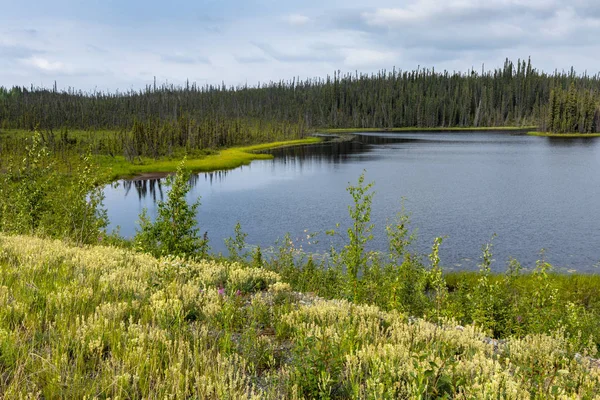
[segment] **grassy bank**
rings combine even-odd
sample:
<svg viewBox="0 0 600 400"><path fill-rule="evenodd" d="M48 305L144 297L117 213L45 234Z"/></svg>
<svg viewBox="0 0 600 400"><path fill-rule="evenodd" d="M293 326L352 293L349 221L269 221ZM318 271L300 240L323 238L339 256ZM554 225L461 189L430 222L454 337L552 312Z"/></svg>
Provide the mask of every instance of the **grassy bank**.
<svg viewBox="0 0 600 400"><path fill-rule="evenodd" d="M535 126L515 127L508 127L505 126L501 127L440 127L430 128L412 127L390 128L343 128L321 129L316 130L319 133L347 133L370 132L452 132L475 131L521 131L535 129Z"/></svg>
<svg viewBox="0 0 600 400"><path fill-rule="evenodd" d="M262 151L282 147L319 143L322 138L310 137L310 138L286 141L273 142L248 146L231 148L215 151L211 154L187 155L186 168L194 172L201 172L232 169L249 164L254 160L274 158L269 154L258 153ZM124 157L96 156L96 160L101 167L107 171L112 179L134 177L146 174L167 174L175 171L181 162L182 156L155 160L148 158L137 159L134 163L127 161Z"/></svg>
<svg viewBox="0 0 600 400"><path fill-rule="evenodd" d="M187 150L183 148L174 148L171 156L154 158L148 157L134 157L132 161L122 155L122 150L111 147L110 143L120 134L116 131L101 130L95 131L78 130L62 131L58 130L52 134L45 132L40 132L42 144L49 149L62 168L68 171L79 155L90 152L94 162L100 166L107 179L130 178L142 175L151 174L160 176L176 171L178 165L185 155L187 159L186 167L190 170L197 172L233 169L243 165L248 165L253 160L273 158L268 154L260 154L261 151L282 147L318 143L322 138L312 137L301 139L270 142L246 146L221 149ZM30 145L34 133L26 130L0 130L0 172L3 165L11 157L19 158L25 153L26 147Z"/></svg>
<svg viewBox="0 0 600 400"><path fill-rule="evenodd" d="M326 300L292 291L279 274L241 264L211 261L189 262L173 259L159 259L112 247L75 248L60 241L0 235L0 391L4 398L129 398L133 399L240 398L272 399L291 398L593 398L600 390L600 374L584 349L575 349L560 331L511 339L507 344L490 341L477 326L458 327L450 320L435 324L395 311L383 311L379 307L353 304L345 300Z"/></svg>
<svg viewBox="0 0 600 400"><path fill-rule="evenodd" d="M584 134L580 133L559 133L547 132L531 131L526 134L532 136L547 137L568 138L581 138L600 137L600 133L588 133Z"/></svg>

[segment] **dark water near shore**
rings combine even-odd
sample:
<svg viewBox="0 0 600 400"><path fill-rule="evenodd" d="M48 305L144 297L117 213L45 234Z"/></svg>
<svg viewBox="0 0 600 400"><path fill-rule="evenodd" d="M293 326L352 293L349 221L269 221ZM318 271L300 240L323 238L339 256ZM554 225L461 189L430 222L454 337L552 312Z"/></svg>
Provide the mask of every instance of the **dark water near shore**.
<svg viewBox="0 0 600 400"><path fill-rule="evenodd" d="M190 200L201 197L198 219L202 233L207 230L213 252L225 252L223 238L231 236L236 222L240 222L250 244L270 247L287 232L308 252L324 252L339 240L325 235L324 231L333 228L339 221L341 230L349 224L347 207L352 200L346 190L349 182L355 184L362 171L366 170L366 182L376 182L372 216L375 227L372 249L387 250L385 226L400 209L401 197L418 231L417 249L427 254L435 236L447 236L441 248L441 257L445 268L458 270L477 268L482 246L495 232L493 269L503 270L509 257L514 257L527 267L533 266L540 257L540 250L545 248L545 259L557 267L585 272L600 272L595 266L600 262L600 140L529 137L502 132L476 132L436 133L359 134L354 141L292 148L275 151L273 160L255 161L249 166L230 171L194 175ZM123 236L134 235L139 212L146 206L154 216L156 201L167 197L162 180L120 181L118 187L107 187L105 201L112 227L119 225ZM317 245L306 233L320 231Z"/></svg>

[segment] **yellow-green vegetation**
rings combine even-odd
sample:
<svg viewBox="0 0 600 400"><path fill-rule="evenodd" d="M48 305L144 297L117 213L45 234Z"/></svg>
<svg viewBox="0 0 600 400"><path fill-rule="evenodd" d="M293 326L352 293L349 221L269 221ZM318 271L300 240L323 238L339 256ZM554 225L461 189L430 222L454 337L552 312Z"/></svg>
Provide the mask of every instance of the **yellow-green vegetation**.
<svg viewBox="0 0 600 400"><path fill-rule="evenodd" d="M170 155L153 158L148 156L125 157L119 146L115 144L120 136L128 133L104 130L59 130L53 133L41 131L32 132L25 130L5 130L0 130L0 153L6 164L11 156L20 157L31 143L31 138L36 135L40 138L40 142L49 150L61 168L68 170L80 154L89 152L93 161L101 168L103 176L109 180L132 177L144 174L164 174L175 172L183 157L187 157L186 168L194 172L200 172L233 169L259 159L271 159L272 155L259 152L275 148L318 143L323 138L311 137L300 139L267 142L253 145L216 149L193 149L177 148L172 150ZM0 171L5 166L0 158Z"/></svg>
<svg viewBox="0 0 600 400"><path fill-rule="evenodd" d="M79 244L96 243L98 236L103 235L107 222L106 213L102 207L103 196L101 184L102 180L89 155L74 155L69 157L69 163L60 162L61 158L52 154L44 144L41 135L35 134L23 150L23 154L11 158L4 165L5 171L0 173L0 231L16 234L35 234L70 240Z"/></svg>
<svg viewBox="0 0 600 400"><path fill-rule="evenodd" d="M540 125L540 131L552 133L564 133L569 134L574 132L581 134L600 133L600 105L598 102L598 93L590 90L582 90L578 88L575 82L571 81L567 91L563 89L562 85L552 88L549 95L549 103L545 113L541 114Z"/></svg>
<svg viewBox="0 0 600 400"><path fill-rule="evenodd" d="M570 138L581 138L600 137L600 133L580 133L576 132L570 133L562 133L546 132L532 131L527 133L527 135L534 136L547 137Z"/></svg>
<svg viewBox="0 0 600 400"><path fill-rule="evenodd" d="M342 128L322 129L318 129L317 132L322 133L349 133L372 132L450 132L473 131L521 131L535 129L535 126L526 126L522 127L514 126L501 126L499 127L428 127L408 127L386 128Z"/></svg>
<svg viewBox="0 0 600 400"><path fill-rule="evenodd" d="M232 169L249 164L254 160L267 159L273 159L272 155L258 152L281 147L319 143L322 138L311 137L309 138L286 141L281 141L248 146L231 148L215 151L210 154L193 154L187 157L186 169L195 172L201 172ZM143 174L154 173L166 173L175 172L183 157L165 157L157 160L145 157L138 159L133 163L120 156L111 157L103 155L95 157L100 166L106 169L112 178L132 177Z"/></svg>
<svg viewBox="0 0 600 400"><path fill-rule="evenodd" d="M435 324L394 311L386 312L375 306L353 304L345 300L325 300L293 292L277 273L236 263L207 261L195 262L172 258L159 259L118 248L98 246L82 248L68 246L63 242L28 237L0 235L0 392L4 398L121 398L125 399L252 398L462 398L466 399L595 398L600 391L600 371L593 363L595 347L574 348L562 331L512 338L504 344L488 340L485 333L473 326L457 327L454 321L444 319Z"/></svg>
<svg viewBox="0 0 600 400"><path fill-rule="evenodd" d="M118 133L116 130L100 129L56 129L51 131L38 129L40 133L50 140L50 136L54 136L55 139L60 140L63 135L72 143L76 141L81 143L85 143L93 146L95 141L100 141L110 137ZM0 129L0 137L17 141L23 141L31 138L33 131L24 129Z"/></svg>

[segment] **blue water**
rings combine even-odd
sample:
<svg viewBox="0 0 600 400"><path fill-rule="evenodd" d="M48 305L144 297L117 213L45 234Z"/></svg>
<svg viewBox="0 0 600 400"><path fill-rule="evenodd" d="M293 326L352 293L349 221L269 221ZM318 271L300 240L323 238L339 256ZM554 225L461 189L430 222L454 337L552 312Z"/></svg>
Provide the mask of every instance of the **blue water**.
<svg viewBox="0 0 600 400"><path fill-rule="evenodd" d="M341 234L349 224L348 209L351 199L346 189L349 183L355 184L360 174L366 169L366 182L375 181L372 216L375 238L370 245L372 249L387 250L385 225L393 220L404 198L405 209L411 214L412 226L418 230L416 249L427 255L435 236L445 236L441 251L442 262L447 269L462 270L476 269L481 257L481 246L497 234L493 242L494 270L504 270L509 257L514 257L527 267L533 267L543 248L545 259L560 269L597 273L600 255L600 139L563 139L532 137L501 132L413 133L360 134L351 142L322 144L276 151L274 160L253 161L252 165L225 172L203 173L193 176L189 200L201 199L198 220L202 232L207 231L213 252L226 252L223 239L232 235L236 222L240 222L250 244L268 248L288 231L299 246L310 252L326 252L330 247L343 245L343 237L328 237L323 233L340 223ZM112 228L118 225L123 236L134 236L139 212L145 207L154 216L157 201L166 196L167 190L160 180L147 181L122 181L105 189L106 203ZM310 232L320 232L316 239L306 237Z"/></svg>

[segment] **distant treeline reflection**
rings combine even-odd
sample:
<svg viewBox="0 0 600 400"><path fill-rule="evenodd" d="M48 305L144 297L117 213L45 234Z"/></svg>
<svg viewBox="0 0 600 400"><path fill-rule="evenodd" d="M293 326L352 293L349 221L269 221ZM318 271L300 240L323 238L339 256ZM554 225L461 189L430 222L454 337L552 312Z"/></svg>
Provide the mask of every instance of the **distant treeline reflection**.
<svg viewBox="0 0 600 400"><path fill-rule="evenodd" d="M134 189L140 200L146 198L149 194L155 204L158 200L163 201L165 196L166 178L153 178L151 179L145 179L123 180L122 183L125 190L125 196L128 196L131 190ZM189 179L189 183L192 188L197 186L202 176L206 180L210 182L211 185L216 182L220 182L224 180L229 171L224 170L205 173L192 174Z"/></svg>
<svg viewBox="0 0 600 400"><path fill-rule="evenodd" d="M364 135L358 135L349 140L335 141L328 141L314 145L287 147L269 151L275 157L271 162L275 165L302 168L306 165L336 165L350 161L355 155L367 153L371 145L414 141L418 139ZM150 195L154 202L164 199L164 194L165 178L141 179L123 181L126 197L134 188L140 200ZM223 182L231 170L216 171L196 174L192 174L189 181L191 187L195 187L202 178L211 184Z"/></svg>
<svg viewBox="0 0 600 400"><path fill-rule="evenodd" d="M122 181L123 186L125 190L125 196L128 196L132 188L135 189L139 199L145 198L149 193L152 197L154 202L158 201L157 200L157 194L160 200L164 200L163 184L162 179L137 179L135 180L126 180Z"/></svg>
<svg viewBox="0 0 600 400"><path fill-rule="evenodd" d="M301 169L305 166L337 165L350 161L357 155L366 155L372 145L415 142L423 139L392 137L386 137L371 135L357 135L351 139L326 141L318 144L312 145L286 147L269 151L275 157L270 162L278 166L289 166ZM163 187L165 183L164 178L140 179L123 181L126 197L134 188L140 200L150 195L153 201L163 200L164 196ZM189 181L191 187L196 187L201 178L211 184L223 182L231 170L216 171L196 174L192 174Z"/></svg>

